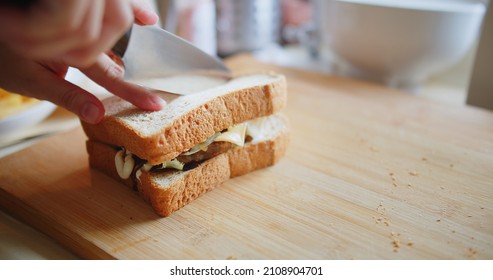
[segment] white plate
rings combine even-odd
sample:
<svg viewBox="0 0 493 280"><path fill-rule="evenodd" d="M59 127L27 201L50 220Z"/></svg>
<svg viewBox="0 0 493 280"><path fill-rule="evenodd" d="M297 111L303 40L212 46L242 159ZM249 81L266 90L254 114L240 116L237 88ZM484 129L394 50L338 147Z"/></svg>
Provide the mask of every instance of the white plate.
<svg viewBox="0 0 493 280"><path fill-rule="evenodd" d="M56 105L50 102L46 101L42 101L37 104L25 110L19 112L13 115L0 119L0 137L3 137L13 132L29 126L31 126L40 122L46 118L56 109Z"/></svg>

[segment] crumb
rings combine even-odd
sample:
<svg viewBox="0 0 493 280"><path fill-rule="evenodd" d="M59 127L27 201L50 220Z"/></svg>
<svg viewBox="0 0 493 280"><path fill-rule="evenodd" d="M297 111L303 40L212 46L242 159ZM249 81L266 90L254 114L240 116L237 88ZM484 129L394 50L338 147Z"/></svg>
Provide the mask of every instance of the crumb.
<svg viewBox="0 0 493 280"><path fill-rule="evenodd" d="M446 187L440 186L440 189L444 190L445 188Z"/></svg>
<svg viewBox="0 0 493 280"><path fill-rule="evenodd" d="M392 172L390 172L389 175L391 178L393 186L396 187L398 186L397 181L397 180L394 173Z"/></svg>
<svg viewBox="0 0 493 280"><path fill-rule="evenodd" d="M400 247L400 243L399 238L398 240L395 236L392 241L393 248L394 252L397 252Z"/></svg>
<svg viewBox="0 0 493 280"><path fill-rule="evenodd" d="M451 169L452 168L454 167L454 164L451 164L449 165Z"/></svg>
<svg viewBox="0 0 493 280"><path fill-rule="evenodd" d="M422 157L421 160L423 161L427 161L427 158L426 157Z"/></svg>
<svg viewBox="0 0 493 280"><path fill-rule="evenodd" d="M419 174L415 171L412 171L408 173L413 176L417 176Z"/></svg>
<svg viewBox="0 0 493 280"><path fill-rule="evenodd" d="M466 216L469 218L470 218L473 216L471 215Z"/></svg>
<svg viewBox="0 0 493 280"><path fill-rule="evenodd" d="M452 230L452 233L456 233L456 231L454 230Z"/></svg>
<svg viewBox="0 0 493 280"><path fill-rule="evenodd" d="M380 213L381 212L385 212L386 210L386 208L384 207L382 202L379 202L381 203L377 206L376 211Z"/></svg>
<svg viewBox="0 0 493 280"><path fill-rule="evenodd" d="M480 207L481 211L482 210L486 209L484 207Z"/></svg>
<svg viewBox="0 0 493 280"><path fill-rule="evenodd" d="M408 241L407 244L407 246L412 246L415 244L411 241Z"/></svg>
<svg viewBox="0 0 493 280"><path fill-rule="evenodd" d="M438 219L437 218L436 222L440 222L442 220Z"/></svg>
<svg viewBox="0 0 493 280"><path fill-rule="evenodd" d="M475 256L477 253L477 251L476 250L472 248L468 248L467 253L467 257L471 258Z"/></svg>
<svg viewBox="0 0 493 280"><path fill-rule="evenodd" d="M228 260L235 260L238 259L234 256L229 256L225 259Z"/></svg>

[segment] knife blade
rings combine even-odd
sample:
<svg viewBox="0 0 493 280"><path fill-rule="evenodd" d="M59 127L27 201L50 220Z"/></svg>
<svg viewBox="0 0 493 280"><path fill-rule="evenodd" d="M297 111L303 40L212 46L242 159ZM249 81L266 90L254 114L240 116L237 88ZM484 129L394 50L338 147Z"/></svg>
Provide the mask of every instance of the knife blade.
<svg viewBox="0 0 493 280"><path fill-rule="evenodd" d="M117 55L122 58L125 69L124 79L141 85L146 86L145 82L148 80L186 73L202 73L213 76L227 79L231 77L231 72L219 58L211 56L185 40L156 26L141 26L134 24L131 28L115 45L111 50ZM158 90L169 91L165 88L154 88Z"/></svg>

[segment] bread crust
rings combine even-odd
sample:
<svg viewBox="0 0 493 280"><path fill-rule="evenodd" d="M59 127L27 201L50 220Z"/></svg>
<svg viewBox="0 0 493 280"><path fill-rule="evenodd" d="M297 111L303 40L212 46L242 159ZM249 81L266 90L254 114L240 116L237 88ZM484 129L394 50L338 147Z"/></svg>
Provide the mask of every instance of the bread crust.
<svg viewBox="0 0 493 280"><path fill-rule="evenodd" d="M194 108L183 114L171 124L150 135L143 135L120 119L126 115L134 114L139 110L134 107L114 115L106 116L100 124L94 125L82 122L82 126L88 138L94 140L113 145L124 147L141 158L146 160L152 164L156 164L176 157L181 153L202 142L216 132L223 130L235 124L256 118L273 114L285 107L287 100L286 80L283 75L269 74L273 78L269 83L247 87L241 89L228 92ZM104 101L106 107L115 105L122 101L115 102L116 96Z"/></svg>
<svg viewBox="0 0 493 280"><path fill-rule="evenodd" d="M243 147L236 147L223 154L217 156L202 163L197 167L187 171L171 171L164 173L154 173L143 171L135 187L138 192L153 208L158 215L166 217L188 204L203 194L220 185L230 178L242 175L275 164L285 154L289 141L289 128L286 118L282 117L282 126L275 137L255 144L247 144ZM129 179L123 180L118 176L114 162L114 158L117 151L110 146L96 141L88 140L87 145L90 167L97 169L128 186L133 186L133 181Z"/></svg>

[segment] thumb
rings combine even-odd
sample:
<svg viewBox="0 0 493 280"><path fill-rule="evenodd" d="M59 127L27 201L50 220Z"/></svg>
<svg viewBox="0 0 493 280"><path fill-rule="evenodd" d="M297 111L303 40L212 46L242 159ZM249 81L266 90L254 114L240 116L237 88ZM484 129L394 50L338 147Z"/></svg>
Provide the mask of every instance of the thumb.
<svg viewBox="0 0 493 280"><path fill-rule="evenodd" d="M158 15L155 13L149 2L150 1L138 0L131 0L131 4L135 19L135 23L139 24L140 25L152 25L157 23L159 19Z"/></svg>

